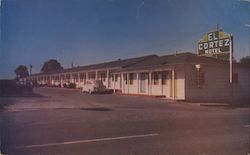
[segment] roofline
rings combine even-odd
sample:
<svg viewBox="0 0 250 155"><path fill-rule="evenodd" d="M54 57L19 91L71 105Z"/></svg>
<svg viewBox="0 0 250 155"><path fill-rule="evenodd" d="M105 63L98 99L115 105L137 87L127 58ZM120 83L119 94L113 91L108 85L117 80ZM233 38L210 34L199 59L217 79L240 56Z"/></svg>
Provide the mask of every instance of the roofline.
<svg viewBox="0 0 250 155"><path fill-rule="evenodd" d="M51 72L43 73L38 73L30 75L31 77L43 75L46 76L46 75L61 74L77 73L86 72L91 72L109 70L112 72L112 71L116 70L116 72L123 72L144 69L148 69L152 68L159 67L159 68L172 66L186 64L203 64L215 66L221 66L225 67L225 66L229 65L229 62L216 59L209 57L201 57L201 58L213 61L215 61L210 63L206 62L186 62L184 61L180 63L170 63L164 64L148 65L136 67L135 65L133 68L133 65L148 60L146 59L155 58L152 56L155 56L159 58L161 57L170 56L168 57L177 56L183 54L189 54L194 56L198 56L194 53L190 52L186 52L184 53L179 53L166 55L160 56L154 54L138 57L126 59L118 60L107 62L100 63L77 67L75 68L69 68L55 71ZM114 64L117 66L113 67L101 67L102 63L104 65L110 63L114 63L120 61L127 61L132 60L135 59L139 59L138 61L129 63L128 64L124 64L124 66L120 64ZM250 66L243 65L239 63L235 62L237 63L233 63L234 67L241 68L245 68L250 69ZM89 69L86 67L90 67L93 66L93 68L89 68ZM84 68L85 66L86 68L86 69ZM199 60L202 61L204 60Z"/></svg>

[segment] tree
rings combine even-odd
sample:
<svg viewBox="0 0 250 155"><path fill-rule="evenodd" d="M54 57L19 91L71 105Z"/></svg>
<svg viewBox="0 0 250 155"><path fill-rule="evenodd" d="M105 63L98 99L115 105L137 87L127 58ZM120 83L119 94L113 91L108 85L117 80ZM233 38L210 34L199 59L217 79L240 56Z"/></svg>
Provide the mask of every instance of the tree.
<svg viewBox="0 0 250 155"><path fill-rule="evenodd" d="M19 65L15 70L16 71L14 71L17 76L17 78L21 78L26 77L29 75L27 67L23 65Z"/></svg>
<svg viewBox="0 0 250 155"><path fill-rule="evenodd" d="M56 60L55 59L51 59L49 60L43 64L43 68L42 66L41 71L42 72L44 73L58 70L62 70L63 68L60 63Z"/></svg>
<svg viewBox="0 0 250 155"><path fill-rule="evenodd" d="M240 63L243 64L250 66L250 56L245 56L247 57L244 57L240 59Z"/></svg>

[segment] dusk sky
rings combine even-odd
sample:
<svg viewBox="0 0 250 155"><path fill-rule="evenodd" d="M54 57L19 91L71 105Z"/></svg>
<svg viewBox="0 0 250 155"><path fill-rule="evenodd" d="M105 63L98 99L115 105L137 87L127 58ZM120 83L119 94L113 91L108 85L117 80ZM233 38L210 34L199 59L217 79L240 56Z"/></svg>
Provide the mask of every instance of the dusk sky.
<svg viewBox="0 0 250 155"><path fill-rule="evenodd" d="M234 38L234 55L237 60L244 56L249 56L249 27L245 27L249 22L250 3L237 0L1 0L0 16L1 35L0 62L0 78L15 78L14 70L19 65L33 65L33 73L38 73L45 61L52 58L56 59L61 63L64 68L70 68L72 63L75 65L83 65L97 63L114 60L153 54L163 55L172 54L176 51L197 53L197 41L207 32L215 28L217 23L227 33L233 34Z"/></svg>

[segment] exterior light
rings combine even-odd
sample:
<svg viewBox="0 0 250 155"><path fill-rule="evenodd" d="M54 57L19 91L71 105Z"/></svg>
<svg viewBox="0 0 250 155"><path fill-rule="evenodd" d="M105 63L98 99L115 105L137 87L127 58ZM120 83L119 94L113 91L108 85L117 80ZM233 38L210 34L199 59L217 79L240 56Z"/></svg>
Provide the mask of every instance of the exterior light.
<svg viewBox="0 0 250 155"><path fill-rule="evenodd" d="M199 64L197 64L195 65L196 69L200 69L201 67L201 65Z"/></svg>

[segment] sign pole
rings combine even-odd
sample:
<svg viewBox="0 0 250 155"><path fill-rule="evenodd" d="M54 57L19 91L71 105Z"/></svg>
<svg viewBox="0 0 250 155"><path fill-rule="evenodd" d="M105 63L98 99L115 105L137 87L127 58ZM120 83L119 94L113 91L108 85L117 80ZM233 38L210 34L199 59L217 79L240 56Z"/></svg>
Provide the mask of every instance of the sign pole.
<svg viewBox="0 0 250 155"><path fill-rule="evenodd" d="M232 36L231 34L230 37L230 41L231 39L230 44L230 48L229 46L230 50L230 59L229 57L230 61L229 59L230 63L229 61L230 65L230 84L234 83L233 82L233 76L232 78L233 74L233 65L232 67L233 63L232 65L233 50Z"/></svg>
<svg viewBox="0 0 250 155"><path fill-rule="evenodd" d="M231 92L230 90L231 94L230 97L231 95L231 102L233 105L233 38L231 34L230 35L230 47L229 45L230 51L230 59L229 57L230 61L229 59L230 67L230 84Z"/></svg>

